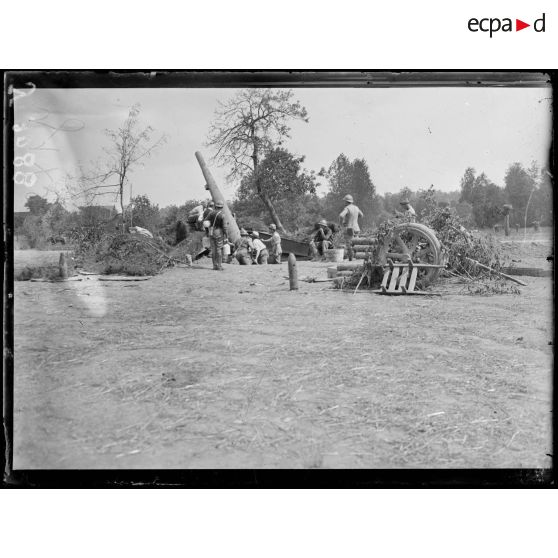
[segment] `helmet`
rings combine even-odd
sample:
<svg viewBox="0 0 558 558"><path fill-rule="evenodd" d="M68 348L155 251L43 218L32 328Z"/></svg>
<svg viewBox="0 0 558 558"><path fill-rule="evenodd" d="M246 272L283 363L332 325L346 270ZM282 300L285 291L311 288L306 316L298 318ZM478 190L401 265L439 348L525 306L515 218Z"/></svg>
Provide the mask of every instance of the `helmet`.
<svg viewBox="0 0 558 558"><path fill-rule="evenodd" d="M259 238L259 234L258 231L254 231L253 230L252 235L254 238Z"/></svg>
<svg viewBox="0 0 558 558"><path fill-rule="evenodd" d="M323 219L319 221L318 224L319 225L327 226L327 223L325 219Z"/></svg>
<svg viewBox="0 0 558 558"><path fill-rule="evenodd" d="M222 208L224 207L224 203L220 201L216 201L218 202L215 202L215 207L218 208Z"/></svg>
<svg viewBox="0 0 558 558"><path fill-rule="evenodd" d="M275 224L274 225L273 223L269 225L269 229L276 230L276 228L277 228Z"/></svg>
<svg viewBox="0 0 558 558"><path fill-rule="evenodd" d="M343 200L350 203L354 203L352 202L354 201L352 195L348 194L344 196Z"/></svg>
<svg viewBox="0 0 558 558"><path fill-rule="evenodd" d="M406 205L410 203L408 199L404 199L400 201L400 205Z"/></svg>
<svg viewBox="0 0 558 558"><path fill-rule="evenodd" d="M215 202L211 200L209 202L208 200L207 206L209 207L213 207L215 206Z"/></svg>
<svg viewBox="0 0 558 558"><path fill-rule="evenodd" d="M241 236L246 236L248 235L247 231L243 228L241 228L240 231L239 230Z"/></svg>

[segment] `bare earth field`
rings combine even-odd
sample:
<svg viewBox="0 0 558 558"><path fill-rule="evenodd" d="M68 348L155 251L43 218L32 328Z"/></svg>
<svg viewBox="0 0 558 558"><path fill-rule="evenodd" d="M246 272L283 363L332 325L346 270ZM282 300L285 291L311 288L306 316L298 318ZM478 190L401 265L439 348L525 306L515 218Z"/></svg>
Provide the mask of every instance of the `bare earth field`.
<svg viewBox="0 0 558 558"><path fill-rule="evenodd" d="M289 292L286 266L226 266L225 272L213 272L210 259L193 268L175 268L144 282L101 282L83 277L82 282L15 282L14 468L445 468L539 468L551 466L552 442L553 285L552 278L520 277L528 284L519 295L470 296L456 280L439 282L433 290L443 293L443 297L392 297L332 290L329 283L301 283L299 291ZM551 267L545 258L552 251L548 235L508 238L509 254L523 266ZM299 279L308 275L325 277L328 263L298 262ZM17 252L15 268L35 259L31 251Z"/></svg>

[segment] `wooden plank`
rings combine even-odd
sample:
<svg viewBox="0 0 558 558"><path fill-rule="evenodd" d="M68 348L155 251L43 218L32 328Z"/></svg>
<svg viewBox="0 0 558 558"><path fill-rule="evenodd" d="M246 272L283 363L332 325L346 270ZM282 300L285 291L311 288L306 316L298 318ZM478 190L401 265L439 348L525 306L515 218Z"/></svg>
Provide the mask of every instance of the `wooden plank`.
<svg viewBox="0 0 558 558"><path fill-rule="evenodd" d="M415 266L419 268L445 268L446 266L444 265L430 264L414 263L413 266ZM409 262L395 262L394 261L393 266L398 267L409 267ZM385 264L384 267L388 267L388 264Z"/></svg>
<svg viewBox="0 0 558 558"><path fill-rule="evenodd" d="M352 261L354 262L346 262L341 264L340 262L334 269L338 271L358 270L362 270L364 265L360 262L356 262Z"/></svg>
<svg viewBox="0 0 558 558"><path fill-rule="evenodd" d="M502 269L502 273L503 272L510 275L521 276L544 277L551 277L554 272L550 269L537 268L517 267L507 267Z"/></svg>
<svg viewBox="0 0 558 558"><path fill-rule="evenodd" d="M407 293L414 291L417 275L418 271L417 267L413 267L410 277L409 282L407 289Z"/></svg>
<svg viewBox="0 0 558 558"><path fill-rule="evenodd" d="M406 287L408 275L408 268L407 266L402 269L402 270L399 282L399 285L398 290L402 291Z"/></svg>
<svg viewBox="0 0 558 558"><path fill-rule="evenodd" d="M154 277L152 276L103 276L98 278L99 281L145 281Z"/></svg>
<svg viewBox="0 0 558 558"><path fill-rule="evenodd" d="M379 290L361 290L360 292L371 292L376 294L380 294L394 296L412 295L435 296L442 296L442 294L440 293L424 291L414 291L410 292Z"/></svg>
<svg viewBox="0 0 558 558"><path fill-rule="evenodd" d="M369 239L360 237L356 237L352 239L352 243L354 247L356 245L360 245L375 246L377 243L377 239Z"/></svg>
<svg viewBox="0 0 558 558"><path fill-rule="evenodd" d="M391 275L391 279L389 284L388 291L395 291L398 277L399 277L400 273L400 268L394 268L392 271Z"/></svg>
<svg viewBox="0 0 558 558"><path fill-rule="evenodd" d="M381 285L381 288L384 289L386 288L391 271L388 269L384 271L384 274Z"/></svg>

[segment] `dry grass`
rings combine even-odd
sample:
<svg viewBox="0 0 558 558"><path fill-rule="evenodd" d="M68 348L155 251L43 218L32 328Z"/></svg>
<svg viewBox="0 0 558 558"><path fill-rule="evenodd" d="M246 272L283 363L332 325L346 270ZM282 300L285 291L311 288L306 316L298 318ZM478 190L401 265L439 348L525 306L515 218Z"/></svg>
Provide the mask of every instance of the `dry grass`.
<svg viewBox="0 0 558 558"><path fill-rule="evenodd" d="M487 298L459 295L462 284L448 282L444 299L393 298L364 293L357 296L331 289L328 283L301 283L297 292L289 292L285 266L228 266L223 274L210 271L210 262L203 261L192 268L171 270L138 285L95 284L107 302L105 316L92 315L87 300L99 294L87 280L74 286L38 283L16 285L16 457L22 466L65 467L296 467L544 467L550 464L551 358L550 280L534 277L522 295L498 295ZM299 276L325 276L327 264L299 262Z"/></svg>

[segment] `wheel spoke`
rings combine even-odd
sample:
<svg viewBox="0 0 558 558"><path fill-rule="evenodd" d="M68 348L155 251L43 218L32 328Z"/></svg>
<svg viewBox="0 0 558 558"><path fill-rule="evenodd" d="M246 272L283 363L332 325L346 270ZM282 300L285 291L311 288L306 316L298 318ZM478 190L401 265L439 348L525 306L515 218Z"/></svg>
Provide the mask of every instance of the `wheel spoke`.
<svg viewBox="0 0 558 558"><path fill-rule="evenodd" d="M404 253L408 253L408 249L407 246L400 236L396 231L394 234L394 239L399 249Z"/></svg>

